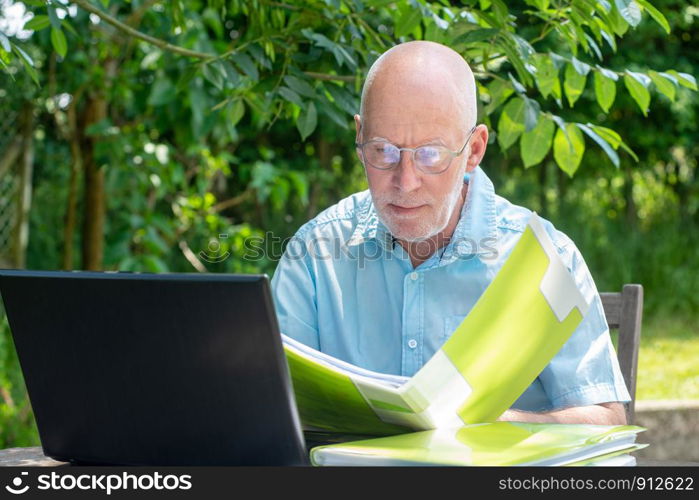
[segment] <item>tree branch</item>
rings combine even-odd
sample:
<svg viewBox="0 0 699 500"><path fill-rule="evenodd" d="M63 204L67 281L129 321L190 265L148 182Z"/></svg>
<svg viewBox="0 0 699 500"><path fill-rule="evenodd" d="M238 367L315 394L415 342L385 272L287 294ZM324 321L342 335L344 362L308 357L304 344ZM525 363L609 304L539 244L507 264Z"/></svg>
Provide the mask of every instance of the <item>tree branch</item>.
<svg viewBox="0 0 699 500"><path fill-rule="evenodd" d="M135 29L122 22L92 5L88 0L72 0L75 4L87 11L94 14L107 23L119 30L131 36L147 42L156 46L162 49L188 57L206 60L212 59L217 57L216 55L194 51L178 46L169 43L161 39L150 36Z"/></svg>
<svg viewBox="0 0 699 500"><path fill-rule="evenodd" d="M178 245L186 259L198 272L206 273L207 269L197 257L194 253L190 248L185 240L180 240Z"/></svg>
<svg viewBox="0 0 699 500"><path fill-rule="evenodd" d="M319 80L337 81L352 82L356 81L356 77L351 75L336 75L320 73L312 72L304 72L304 74L312 78Z"/></svg>
<svg viewBox="0 0 699 500"><path fill-rule="evenodd" d="M238 205L248 199L251 194L251 191L244 191L244 192L234 197L220 202L213 206L211 210L217 213L221 211L232 207Z"/></svg>

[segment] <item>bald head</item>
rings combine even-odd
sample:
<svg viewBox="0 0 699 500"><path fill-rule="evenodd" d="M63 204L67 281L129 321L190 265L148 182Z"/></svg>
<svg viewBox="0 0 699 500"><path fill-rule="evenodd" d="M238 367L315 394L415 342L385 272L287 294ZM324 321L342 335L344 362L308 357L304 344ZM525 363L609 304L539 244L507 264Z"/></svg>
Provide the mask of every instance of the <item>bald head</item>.
<svg viewBox="0 0 699 500"><path fill-rule="evenodd" d="M377 117L379 107L382 113L405 109L404 102L417 100L433 108L457 115L461 126L470 129L476 123L476 101L475 82L472 71L464 59L455 51L443 45L426 41L413 41L398 45L388 50L377 59L368 72L362 92L360 114L364 124Z"/></svg>

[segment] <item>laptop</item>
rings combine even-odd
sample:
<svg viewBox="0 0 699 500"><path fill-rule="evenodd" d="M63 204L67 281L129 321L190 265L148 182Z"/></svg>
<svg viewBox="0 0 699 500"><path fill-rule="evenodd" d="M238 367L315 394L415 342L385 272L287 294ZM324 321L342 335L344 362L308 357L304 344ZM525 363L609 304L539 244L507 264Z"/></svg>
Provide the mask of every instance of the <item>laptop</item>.
<svg viewBox="0 0 699 500"><path fill-rule="evenodd" d="M156 465L306 465L308 458L266 274L254 275L0 270L0 290L38 428L44 454L57 460L88 464Z"/></svg>

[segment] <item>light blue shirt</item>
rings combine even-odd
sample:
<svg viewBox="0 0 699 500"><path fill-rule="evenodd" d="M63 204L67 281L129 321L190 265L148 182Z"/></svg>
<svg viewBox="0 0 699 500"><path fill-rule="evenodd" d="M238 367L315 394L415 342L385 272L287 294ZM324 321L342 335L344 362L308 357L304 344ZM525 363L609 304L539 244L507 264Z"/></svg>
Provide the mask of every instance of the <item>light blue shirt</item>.
<svg viewBox="0 0 699 500"><path fill-rule="evenodd" d="M273 294L281 331L304 344L361 367L385 373L412 376L428 361L466 316L502 266L524 230L531 211L511 203L494 193L493 183L478 166L466 180L469 186L459 221L449 244L414 269L407 253L392 237L378 218L368 190L351 195L304 224L290 241L272 279ZM600 298L586 264L573 242L549 222L542 221L557 250L591 307L579 326L559 352L512 407L529 411L544 411L558 408L630 400L610 337Z"/></svg>

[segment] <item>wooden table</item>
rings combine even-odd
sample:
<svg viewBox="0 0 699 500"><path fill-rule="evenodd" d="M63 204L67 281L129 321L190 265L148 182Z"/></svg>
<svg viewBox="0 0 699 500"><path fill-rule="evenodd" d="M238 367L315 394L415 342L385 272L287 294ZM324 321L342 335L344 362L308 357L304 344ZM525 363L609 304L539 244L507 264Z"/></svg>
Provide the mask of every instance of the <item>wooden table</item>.
<svg viewBox="0 0 699 500"><path fill-rule="evenodd" d="M57 461L47 457L44 455L41 447L28 447L24 448L11 448L0 451L0 466L41 466L45 467L70 466L69 463ZM699 462L677 461L664 461L638 459L638 466L699 466Z"/></svg>
<svg viewBox="0 0 699 500"><path fill-rule="evenodd" d="M56 461L44 455L41 447L28 447L26 448L12 448L0 450L0 466L36 466L51 467L68 465L68 463Z"/></svg>

